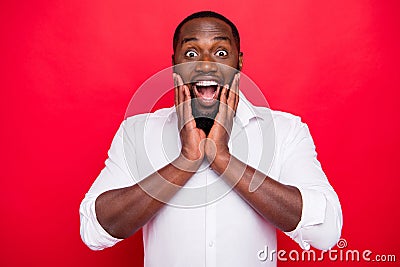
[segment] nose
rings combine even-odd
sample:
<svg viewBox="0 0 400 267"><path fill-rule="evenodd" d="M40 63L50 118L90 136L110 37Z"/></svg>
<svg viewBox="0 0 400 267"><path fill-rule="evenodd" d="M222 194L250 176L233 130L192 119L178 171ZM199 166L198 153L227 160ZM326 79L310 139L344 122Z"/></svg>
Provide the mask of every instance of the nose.
<svg viewBox="0 0 400 267"><path fill-rule="evenodd" d="M218 68L217 64L209 59L205 57L201 59L201 61L196 62L196 64L195 68L196 72L207 73L212 73L217 72Z"/></svg>

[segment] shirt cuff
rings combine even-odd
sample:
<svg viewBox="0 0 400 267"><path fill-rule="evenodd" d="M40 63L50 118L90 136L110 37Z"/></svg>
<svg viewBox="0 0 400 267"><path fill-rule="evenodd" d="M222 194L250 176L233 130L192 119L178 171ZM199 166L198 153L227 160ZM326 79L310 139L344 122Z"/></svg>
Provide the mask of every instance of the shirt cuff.
<svg viewBox="0 0 400 267"><path fill-rule="evenodd" d="M302 249L309 250L310 248L310 240L303 240L302 229L308 227L315 225L322 224L325 220L326 209L327 201L324 194L319 191L310 189L304 189L298 188L301 194L302 200L302 212L301 219L296 228L292 231L285 233L299 244Z"/></svg>
<svg viewBox="0 0 400 267"><path fill-rule="evenodd" d="M82 239L87 246L93 250L101 250L105 248L110 247L121 241L123 239L119 239L112 236L101 226L97 219L95 208L95 201L89 201L91 202L82 203L81 208L81 235Z"/></svg>

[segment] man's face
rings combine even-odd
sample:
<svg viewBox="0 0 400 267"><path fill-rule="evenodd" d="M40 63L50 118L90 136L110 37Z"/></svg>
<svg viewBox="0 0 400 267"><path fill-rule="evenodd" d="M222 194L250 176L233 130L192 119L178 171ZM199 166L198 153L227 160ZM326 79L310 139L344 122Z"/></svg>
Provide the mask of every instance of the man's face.
<svg viewBox="0 0 400 267"><path fill-rule="evenodd" d="M242 65L242 57L239 53L230 26L221 20L214 18L196 18L184 24L180 32L180 37L173 56L175 67L175 72L181 76L184 83L189 85L193 100L192 104L193 110L194 117L203 117L214 118L218 111L220 92L225 84L231 85L234 75ZM190 64L176 65L182 63L188 63Z"/></svg>

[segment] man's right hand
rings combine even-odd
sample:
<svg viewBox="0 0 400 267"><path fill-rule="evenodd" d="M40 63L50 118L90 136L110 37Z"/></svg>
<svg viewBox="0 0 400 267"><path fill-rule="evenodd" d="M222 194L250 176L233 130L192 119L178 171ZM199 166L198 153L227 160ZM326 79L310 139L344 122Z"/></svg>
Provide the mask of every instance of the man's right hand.
<svg viewBox="0 0 400 267"><path fill-rule="evenodd" d="M179 74L173 73L173 77L175 86L175 103L178 119L178 125L180 133L180 137L182 145L181 152L181 156L183 156L185 160L187 160L191 162L198 167L201 163L204 157L204 144L206 139L206 135L204 131L196 127L196 123L192 114L191 97L189 87L183 83L181 76Z"/></svg>
<svg viewBox="0 0 400 267"><path fill-rule="evenodd" d="M138 230L157 214L157 213L185 184L199 168L204 158L204 147L206 136L204 132L196 127L196 123L192 114L191 103L191 98L188 86L184 85L180 76L176 74L173 74L175 85L175 104L177 111L182 147L180 155L172 162L151 174L140 182L131 186L107 191L99 195L95 202L95 212L98 221L107 232L114 237L119 238L124 238L128 237Z"/></svg>

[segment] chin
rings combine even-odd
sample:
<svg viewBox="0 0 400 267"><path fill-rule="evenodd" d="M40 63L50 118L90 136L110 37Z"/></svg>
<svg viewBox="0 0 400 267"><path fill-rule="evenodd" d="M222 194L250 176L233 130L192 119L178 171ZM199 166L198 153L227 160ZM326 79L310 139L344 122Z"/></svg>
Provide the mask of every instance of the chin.
<svg viewBox="0 0 400 267"><path fill-rule="evenodd" d="M192 101L192 114L196 122L196 127L203 130L204 131L206 135L208 135L214 123L214 120L219 110L219 101L217 100L215 104L208 107L203 106L205 105L200 104L197 98L193 98Z"/></svg>
<svg viewBox="0 0 400 267"><path fill-rule="evenodd" d="M192 107L192 114L194 118L204 117L205 118L214 119L216 116L219 110L219 100L212 101L215 102L208 105L204 105L200 99L194 98L191 103Z"/></svg>

